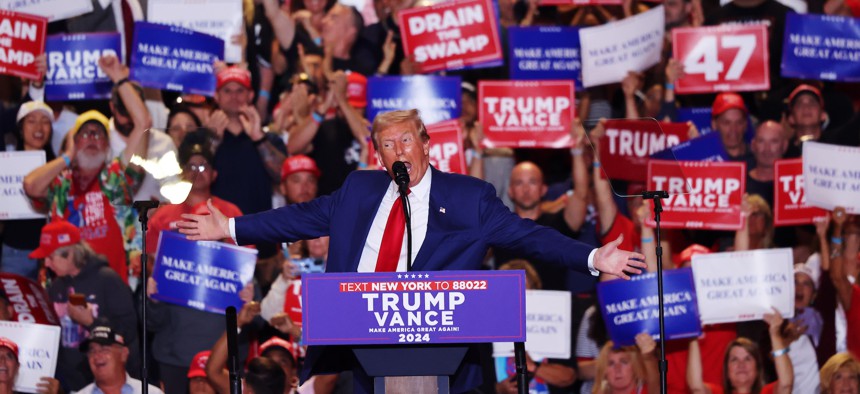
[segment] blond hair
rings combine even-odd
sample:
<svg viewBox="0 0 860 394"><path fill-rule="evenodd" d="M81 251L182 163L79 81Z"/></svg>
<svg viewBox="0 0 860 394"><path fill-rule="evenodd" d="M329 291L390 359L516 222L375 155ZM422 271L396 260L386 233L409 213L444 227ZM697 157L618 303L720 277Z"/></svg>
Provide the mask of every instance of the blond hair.
<svg viewBox="0 0 860 394"><path fill-rule="evenodd" d="M406 123L411 123L419 133L421 138L424 143L428 142L430 138L425 126L421 118L417 109L411 109L409 110L399 110L382 113L376 116L373 123L371 133L371 137L374 149L378 151L379 147L377 139L377 134L394 125Z"/></svg>
<svg viewBox="0 0 860 394"><path fill-rule="evenodd" d="M611 354L620 353L627 353L630 357L633 370L634 380L637 385L642 385L645 380L645 371L644 362L637 346L628 346L615 348L613 341L608 341L603 347L600 352L596 362L595 383L592 389L592 394L609 393L608 381L605 378L608 368L609 358Z"/></svg>
<svg viewBox="0 0 860 394"><path fill-rule="evenodd" d="M860 361L852 355L846 352L838 353L829 358L825 364L820 368L820 394L830 394L830 384L839 369L843 367L847 367L854 373L856 377L860 378Z"/></svg>

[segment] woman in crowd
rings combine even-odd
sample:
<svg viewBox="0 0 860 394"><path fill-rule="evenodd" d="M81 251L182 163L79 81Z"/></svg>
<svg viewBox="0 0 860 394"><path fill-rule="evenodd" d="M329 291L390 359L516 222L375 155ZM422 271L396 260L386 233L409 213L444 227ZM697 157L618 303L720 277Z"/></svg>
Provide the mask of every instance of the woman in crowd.
<svg viewBox="0 0 860 394"><path fill-rule="evenodd" d="M856 394L860 393L860 361L855 357L849 353L837 353L828 360L820 370L820 379L821 381L820 394Z"/></svg>
<svg viewBox="0 0 860 394"><path fill-rule="evenodd" d="M713 365L702 365L702 360L698 340L691 341L689 347L687 375L687 383L692 394L754 393L752 394L766 393L791 394L795 375L788 355L789 349L782 336L781 329L783 318L775 308L773 314L764 314L764 320L768 324L771 343L774 350L772 354L776 368L778 380L768 384L764 384L764 366L758 344L746 338L740 337L729 344L723 360L723 382L721 386L703 382L703 368L713 368Z"/></svg>
<svg viewBox="0 0 860 394"><path fill-rule="evenodd" d="M168 116L167 125L167 134L173 139L175 146L179 147L182 143L188 133L200 128L202 124L200 120L190 107L184 104L177 104L172 107Z"/></svg>
<svg viewBox="0 0 860 394"><path fill-rule="evenodd" d="M36 280L39 268L38 261L27 256L39 246L39 234L42 227L45 223L45 219L29 219L27 220L12 220L4 221L4 231L2 239L2 263L0 263L0 271L12 273L27 277ZM39 152L44 152L46 162L54 160L56 156L51 145L53 111L42 101L30 101L21 105L17 115L16 151Z"/></svg>
<svg viewBox="0 0 860 394"><path fill-rule="evenodd" d="M601 350L596 362L596 378L591 393L598 394L625 394L634 393L639 394L660 392L660 378L657 361L655 354L656 343L652 337L646 333L640 333L635 338L636 346L616 347L612 341L607 342Z"/></svg>

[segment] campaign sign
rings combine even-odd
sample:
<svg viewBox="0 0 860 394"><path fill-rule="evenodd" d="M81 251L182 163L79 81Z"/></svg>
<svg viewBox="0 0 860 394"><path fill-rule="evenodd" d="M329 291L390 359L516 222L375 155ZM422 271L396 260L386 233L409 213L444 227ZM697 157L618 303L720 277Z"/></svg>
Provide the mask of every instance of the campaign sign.
<svg viewBox="0 0 860 394"><path fill-rule="evenodd" d="M538 360L547 358L568 359L571 355L571 293L567 291L539 290L526 290L526 327L528 339L525 345L526 350L532 358ZM493 357L510 357L514 355L514 347L512 342L495 342L493 346Z"/></svg>
<svg viewBox="0 0 860 394"><path fill-rule="evenodd" d="M616 21L593 27L579 29L579 38L581 46L583 87L590 87L620 82L631 71L643 71L660 62L665 31L664 22L665 18L663 6L657 6L649 11Z"/></svg>
<svg viewBox="0 0 860 394"><path fill-rule="evenodd" d="M473 66L489 62L497 63L503 59L502 47L499 36L497 19L491 0L453 0L429 6L406 9L398 13L399 24L402 28L402 42L405 53L414 55L416 65L422 73Z"/></svg>
<svg viewBox="0 0 860 394"><path fill-rule="evenodd" d="M208 96L213 96L215 89L215 78L213 62L224 57L224 42L219 38L179 27L136 21L130 68L130 78L147 87L177 91Z"/></svg>
<svg viewBox="0 0 860 394"><path fill-rule="evenodd" d="M703 135L712 132L712 109L709 107L690 107L686 108L678 108L677 113L677 122L684 122L691 121L696 126L702 136Z"/></svg>
<svg viewBox="0 0 860 394"><path fill-rule="evenodd" d="M93 2L90 0L0 0L0 9L26 13L28 14L41 16L47 18L49 22L57 21L85 14L93 11Z"/></svg>
<svg viewBox="0 0 860 394"><path fill-rule="evenodd" d="M485 135L483 143L486 147L493 148L498 147L563 148L572 146L572 139L570 135L571 124L575 115L574 86L573 81L479 81L478 92L479 111L478 115Z"/></svg>
<svg viewBox="0 0 860 394"><path fill-rule="evenodd" d="M605 124L605 133L601 138L599 144L601 163L609 178L614 179L641 182L645 181L647 174L647 162L652 154L676 145L688 139L689 127L686 123L659 123L652 120L607 120Z"/></svg>
<svg viewBox="0 0 860 394"><path fill-rule="evenodd" d="M0 74L6 74L33 80L38 79L40 76L36 69L35 58L44 52L45 45L47 18L39 16L4 10L0 10Z"/></svg>
<svg viewBox="0 0 860 394"><path fill-rule="evenodd" d="M223 59L228 63L241 63L244 59L243 47L238 43L234 43L234 37L243 34L243 17L242 0L148 0L147 10L148 8L147 20L150 22L181 27L220 38L224 43L224 54Z"/></svg>
<svg viewBox="0 0 860 394"><path fill-rule="evenodd" d="M47 377L53 378L57 365L61 327L55 326L4 321L0 321L0 337L8 338L18 346L18 360L19 368L14 387L15 392L37 393L45 391L37 387L42 377Z"/></svg>
<svg viewBox="0 0 860 394"><path fill-rule="evenodd" d="M12 152L0 152L0 220L32 219L37 218L44 218L46 214L35 211L23 189L23 179L30 172L46 163L45 151L14 151Z"/></svg>
<svg viewBox="0 0 860 394"><path fill-rule="evenodd" d="M229 306L240 308L243 303L239 297L239 292L253 279L257 250L218 242L186 240L184 235L170 231L161 231L152 277L156 280L158 292L151 297L160 301L221 314Z"/></svg>
<svg viewBox="0 0 860 394"><path fill-rule="evenodd" d="M611 280L598 283L597 294L600 308L610 337L617 346L628 346L635 345L635 337L640 333L647 333L659 341L659 303L657 293L657 273L652 273L633 276L630 281L620 280ZM663 271L665 333L668 340L697 337L701 334L701 329L692 272L690 268Z"/></svg>
<svg viewBox="0 0 860 394"><path fill-rule="evenodd" d="M860 23L860 19L850 17L810 14L805 15L789 13L786 21L781 73L785 77L805 79L813 79L846 82L856 82L860 81Z"/></svg>
<svg viewBox="0 0 860 394"><path fill-rule="evenodd" d="M751 91L766 90L770 88L768 41L767 27L763 24L747 25L732 25L678 28L672 29L672 37L674 58L678 59L684 66L684 76L675 82L675 90L677 94L706 93L725 91Z"/></svg>
<svg viewBox="0 0 860 394"><path fill-rule="evenodd" d="M526 342L525 307L525 271L432 271L428 272L349 273L307 274L303 276L303 305L305 309L303 323L302 342L309 345L414 344L505 342Z"/></svg>
<svg viewBox="0 0 860 394"><path fill-rule="evenodd" d="M648 164L647 190L660 190L669 192L669 197L663 200L663 208L661 228L727 230L739 230L742 226L741 205L745 191L746 169L745 163L733 162L703 162L650 160ZM650 227L655 227L654 218L650 216L645 222ZM649 204L653 206L653 200Z"/></svg>
<svg viewBox="0 0 860 394"><path fill-rule="evenodd" d="M430 164L440 171L452 173L464 174L468 174L464 152L462 130L459 120L451 120L427 126L427 130L430 137Z"/></svg>
<svg viewBox="0 0 860 394"><path fill-rule="evenodd" d="M668 149L655 153L651 156L653 159L668 160L691 161L718 162L728 161L729 157L723 146L719 133L708 133L686 141L679 144Z"/></svg>
<svg viewBox="0 0 860 394"><path fill-rule="evenodd" d="M557 27L512 27L508 28L509 41L510 75L511 80L574 80L576 89L582 90L580 48L578 27Z"/></svg>
<svg viewBox="0 0 860 394"><path fill-rule="evenodd" d="M24 277L15 274L7 273L0 273L0 283L2 283L2 288L5 292L13 309L13 315L12 320L23 323L32 323L48 325L59 325L60 322L45 290L39 283Z"/></svg>
<svg viewBox="0 0 860 394"><path fill-rule="evenodd" d="M47 63L48 69L45 78L45 99L51 101L109 99L113 83L98 65L99 58L106 55L121 57L121 38L119 33L91 33L89 34L57 35L48 36L46 44Z"/></svg>
<svg viewBox="0 0 860 394"><path fill-rule="evenodd" d="M774 216L774 226L803 225L814 223L817 218L822 218L828 213L824 210L807 205L805 194L802 159L788 159L775 161Z"/></svg>
<svg viewBox="0 0 860 394"><path fill-rule="evenodd" d="M807 205L833 210L837 207L844 207L849 214L860 214L860 163L860 148L841 146L808 141L803 144L803 173Z"/></svg>
<svg viewBox="0 0 860 394"><path fill-rule="evenodd" d="M367 112L368 120L372 122L377 114L396 110L418 109L425 124L431 124L447 120L459 118L461 113L461 77L449 77L414 75L415 76L391 77L372 77L368 79L367 94L368 105Z"/></svg>
<svg viewBox="0 0 860 394"><path fill-rule="evenodd" d="M730 252L706 254L695 254L692 259L692 267L700 315L702 324L711 324L760 320L765 313L773 313L773 306L786 318L794 317L794 302L795 298L792 248L781 249L761 249L752 251Z"/></svg>

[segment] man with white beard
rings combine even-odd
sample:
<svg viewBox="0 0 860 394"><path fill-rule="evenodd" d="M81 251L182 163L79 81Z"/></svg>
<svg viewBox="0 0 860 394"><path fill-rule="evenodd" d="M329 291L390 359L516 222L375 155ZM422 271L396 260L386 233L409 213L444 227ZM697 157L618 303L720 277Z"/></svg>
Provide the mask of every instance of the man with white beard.
<svg viewBox="0 0 860 394"><path fill-rule="evenodd" d="M48 211L50 220L65 219L81 229L81 235L96 252L105 256L113 269L127 282L129 267L139 261L141 236L136 229L136 213L131 207L133 196L142 179L142 169L131 161L132 156L147 157L146 133L151 122L143 102L128 80L128 68L122 65L116 57L102 57L98 63L114 83L122 101L132 119L134 126L128 136L125 150L115 157L111 153L108 131L111 123L104 115L94 110L83 113L77 119L66 141L66 146L62 155L31 172L24 178L24 190L37 207Z"/></svg>

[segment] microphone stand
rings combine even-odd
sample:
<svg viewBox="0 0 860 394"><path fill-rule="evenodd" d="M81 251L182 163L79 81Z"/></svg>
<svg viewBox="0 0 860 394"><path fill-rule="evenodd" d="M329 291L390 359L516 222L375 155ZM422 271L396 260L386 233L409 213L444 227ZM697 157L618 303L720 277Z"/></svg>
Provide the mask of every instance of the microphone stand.
<svg viewBox="0 0 860 394"><path fill-rule="evenodd" d="M412 240L411 217L411 206L408 198L407 189L407 185L398 185L405 217L405 221L407 242L407 263L406 268L407 272L412 270Z"/></svg>
<svg viewBox="0 0 860 394"><path fill-rule="evenodd" d="M133 202L132 207L138 211L139 219L141 224L142 240L141 268L140 275L140 285L144 287L141 296L141 354L142 358L141 369L141 394L148 394L147 347L147 332L146 328L147 310L146 280L148 255L147 253L146 242L148 226L148 214L150 209L157 208L159 204L159 201L142 200Z"/></svg>
<svg viewBox="0 0 860 394"><path fill-rule="evenodd" d="M226 326L226 330L228 357L228 370L230 386L230 394L242 394L241 382L239 376L239 367L237 343L237 335L238 337L236 309L233 305L225 310Z"/></svg>
<svg viewBox="0 0 860 394"><path fill-rule="evenodd" d="M662 207L662 199L669 197L668 192L664 191L646 191L641 194L643 198L654 202L653 209L656 226L655 230L656 252L657 272L659 320L660 344L660 356L659 365L661 389L661 394L666 394L667 386L667 378L668 366L666 358L665 347L664 293L663 286L663 275L661 235L661 230L660 226Z"/></svg>

